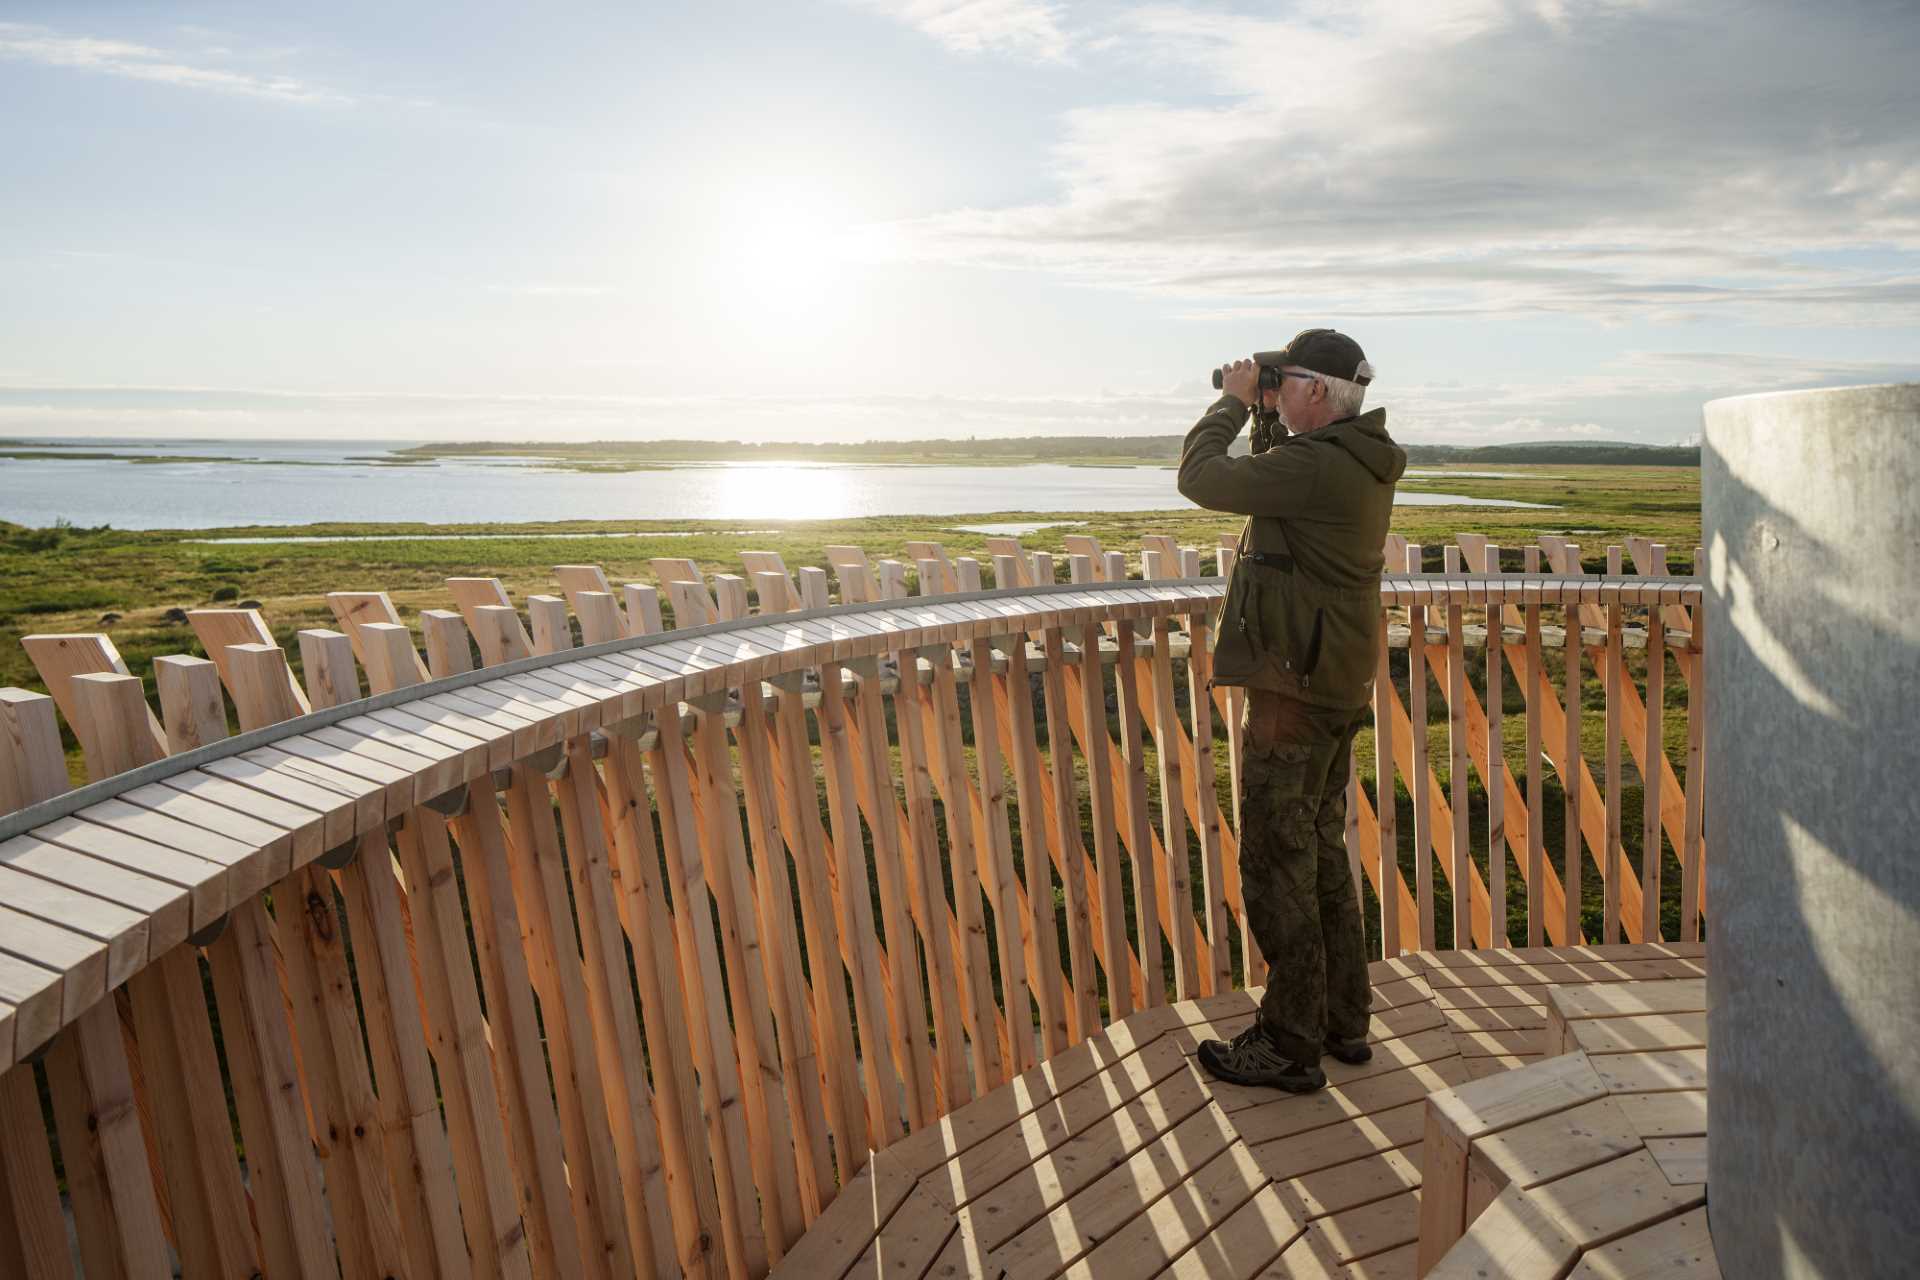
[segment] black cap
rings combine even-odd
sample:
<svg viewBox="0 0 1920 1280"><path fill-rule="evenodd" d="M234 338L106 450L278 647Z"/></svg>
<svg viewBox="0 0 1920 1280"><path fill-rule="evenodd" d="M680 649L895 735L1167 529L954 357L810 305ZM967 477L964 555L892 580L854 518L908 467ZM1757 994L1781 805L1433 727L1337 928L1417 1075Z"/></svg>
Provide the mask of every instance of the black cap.
<svg viewBox="0 0 1920 1280"><path fill-rule="evenodd" d="M1330 328L1316 328L1300 331L1283 350L1255 353L1256 364L1277 367L1291 365L1365 386L1372 381L1373 371L1360 347L1353 339Z"/></svg>

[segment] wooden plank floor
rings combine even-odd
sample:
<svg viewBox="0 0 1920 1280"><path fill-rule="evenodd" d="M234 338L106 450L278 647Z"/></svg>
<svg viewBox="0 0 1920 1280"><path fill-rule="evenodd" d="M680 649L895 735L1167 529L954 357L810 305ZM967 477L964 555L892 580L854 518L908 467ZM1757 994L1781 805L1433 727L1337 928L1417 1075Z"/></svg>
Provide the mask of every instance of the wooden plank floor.
<svg viewBox="0 0 1920 1280"><path fill-rule="evenodd" d="M1192 1057L1200 1039L1229 1038L1252 1020L1258 992L1235 992L1138 1013L878 1154L783 1261L778 1276L997 1277L1329 1277L1412 1280L1420 1214L1421 1148L1427 1095L1527 1063L1606 1031L1550 1014L1547 993L1558 986L1697 979L1704 975L1701 945L1678 943L1418 954L1372 965L1374 1059L1355 1068L1327 1060L1328 1088L1302 1097L1226 1085L1207 1078ZM1676 1163L1693 1157L1690 1146L1672 1153Z"/></svg>
<svg viewBox="0 0 1920 1280"><path fill-rule="evenodd" d="M1705 982L1700 978L1552 987L1545 1035L1552 1058L1438 1093L1429 1100L1419 1254L1433 1263L1428 1280L1475 1280L1494 1274L1509 1280L1628 1280L1633 1277L1717 1280L1720 1275L1706 1219Z"/></svg>

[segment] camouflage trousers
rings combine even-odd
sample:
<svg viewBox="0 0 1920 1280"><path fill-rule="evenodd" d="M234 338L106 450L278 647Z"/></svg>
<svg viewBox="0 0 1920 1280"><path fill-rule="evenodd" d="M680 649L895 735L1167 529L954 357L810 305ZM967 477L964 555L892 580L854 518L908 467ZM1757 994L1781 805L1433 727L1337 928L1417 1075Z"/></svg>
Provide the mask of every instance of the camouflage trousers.
<svg viewBox="0 0 1920 1280"><path fill-rule="evenodd" d="M1368 712L1324 709L1264 690L1248 689L1245 703L1240 794L1240 871L1250 931L1270 969L1259 1021L1283 1054L1307 1064L1319 1062L1325 1039L1363 1039L1368 1032L1370 993L1363 930L1344 844L1351 743Z"/></svg>

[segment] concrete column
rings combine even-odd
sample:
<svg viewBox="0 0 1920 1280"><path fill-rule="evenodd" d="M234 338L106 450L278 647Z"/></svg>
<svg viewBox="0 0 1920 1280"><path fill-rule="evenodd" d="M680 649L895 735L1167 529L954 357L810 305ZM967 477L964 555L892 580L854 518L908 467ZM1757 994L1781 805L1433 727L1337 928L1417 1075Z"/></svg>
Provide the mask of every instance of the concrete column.
<svg viewBox="0 0 1920 1280"><path fill-rule="evenodd" d="M1721 1268L1726 1277L1906 1277L1920 1270L1920 383L1726 398L1705 406L1703 511L1708 583L1708 728L1709 1216Z"/></svg>

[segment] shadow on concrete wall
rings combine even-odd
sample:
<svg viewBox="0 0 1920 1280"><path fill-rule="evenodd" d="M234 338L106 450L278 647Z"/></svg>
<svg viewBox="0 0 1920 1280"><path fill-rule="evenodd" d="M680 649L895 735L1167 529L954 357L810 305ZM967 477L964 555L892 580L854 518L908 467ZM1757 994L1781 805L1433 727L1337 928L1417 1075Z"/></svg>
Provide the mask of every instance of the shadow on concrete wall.
<svg viewBox="0 0 1920 1280"><path fill-rule="evenodd" d="M1709 772L1707 781L1711 1119L1709 1215L1725 1275L1911 1276L1920 1247L1920 913L1920 593L1897 585L1920 581L1911 567L1920 535L1920 504L1897 473L1920 484L1920 415L1891 457L1872 448L1872 433L1849 433L1817 415L1770 460L1778 414L1709 433L1702 474L1708 566Z"/></svg>

